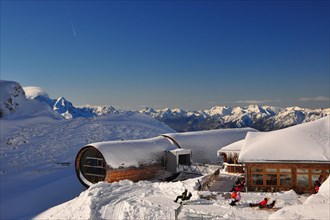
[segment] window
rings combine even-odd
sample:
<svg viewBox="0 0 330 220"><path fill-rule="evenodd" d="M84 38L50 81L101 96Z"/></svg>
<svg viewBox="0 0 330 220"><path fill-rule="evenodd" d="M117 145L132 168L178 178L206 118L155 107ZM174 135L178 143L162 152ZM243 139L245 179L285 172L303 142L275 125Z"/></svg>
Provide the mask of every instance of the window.
<svg viewBox="0 0 330 220"><path fill-rule="evenodd" d="M263 185L263 175L261 174L252 174L252 185Z"/></svg>
<svg viewBox="0 0 330 220"><path fill-rule="evenodd" d="M275 168L266 168L266 172L277 172L277 169Z"/></svg>
<svg viewBox="0 0 330 220"><path fill-rule="evenodd" d="M81 172L85 179L92 183L96 183L105 179L106 174L106 170L105 168L106 164L102 155L99 151L93 148L89 147L83 153L81 157L80 164L80 168Z"/></svg>
<svg viewBox="0 0 330 220"><path fill-rule="evenodd" d="M280 169L280 173L291 173L291 169L290 168L284 169L282 169L284 168Z"/></svg>
<svg viewBox="0 0 330 220"><path fill-rule="evenodd" d="M320 176L321 175L312 175L312 183L313 183L317 180L319 180Z"/></svg>
<svg viewBox="0 0 330 220"><path fill-rule="evenodd" d="M312 171L311 169L312 173L317 173L321 174L322 172L322 170L320 169L312 169Z"/></svg>
<svg viewBox="0 0 330 220"><path fill-rule="evenodd" d="M182 154L184 155L179 155L179 164L182 165L190 165L190 154Z"/></svg>
<svg viewBox="0 0 330 220"><path fill-rule="evenodd" d="M309 185L309 181L308 174L297 174L297 185L301 187L308 187Z"/></svg>
<svg viewBox="0 0 330 220"><path fill-rule="evenodd" d="M252 168L251 171L254 172L262 172L264 170L261 168Z"/></svg>
<svg viewBox="0 0 330 220"><path fill-rule="evenodd" d="M277 185L277 174L266 174L266 185Z"/></svg>
<svg viewBox="0 0 330 220"><path fill-rule="evenodd" d="M291 174L280 174L280 185L283 186L291 186Z"/></svg>
<svg viewBox="0 0 330 220"><path fill-rule="evenodd" d="M297 173L308 173L308 169L297 169Z"/></svg>

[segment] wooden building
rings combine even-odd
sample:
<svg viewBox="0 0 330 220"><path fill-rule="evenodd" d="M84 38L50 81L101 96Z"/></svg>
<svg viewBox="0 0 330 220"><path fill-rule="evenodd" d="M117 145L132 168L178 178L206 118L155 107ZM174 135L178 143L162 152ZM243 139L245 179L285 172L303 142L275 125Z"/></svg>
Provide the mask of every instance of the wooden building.
<svg viewBox="0 0 330 220"><path fill-rule="evenodd" d="M260 132L248 133L239 156L239 162L244 165L247 187L249 191L271 191L288 190L292 189L299 193L313 193L314 181L320 179L326 180L330 173L330 157L329 132L330 116L318 120L298 125L277 131L267 132Z"/></svg>
<svg viewBox="0 0 330 220"><path fill-rule="evenodd" d="M128 179L134 181L153 179L157 173L162 170L166 170L170 172L180 172L179 165L190 166L191 163L208 163L217 162L216 152L220 147L241 139L245 137L246 133L256 131L255 129L245 128L239 129L218 129L214 130L166 134L153 138L138 140L112 141L95 143L89 144L81 149L76 156L75 165L76 174L81 183L86 186L89 186L100 181L114 182L119 180Z"/></svg>
<svg viewBox="0 0 330 220"><path fill-rule="evenodd" d="M244 173L243 164L238 162L238 160L242 145L243 145L245 140L243 139L244 140L237 141L222 148L217 151L217 156L223 160L223 165L225 172L232 173Z"/></svg>
<svg viewBox="0 0 330 220"><path fill-rule="evenodd" d="M178 148L174 143L167 138L160 136L158 137L139 140L102 142L90 144L82 148L78 153L76 157L75 164L76 174L81 183L87 187L100 181L113 182L121 180L128 179L133 181L146 180L153 178L160 171L165 169L165 152L176 149Z"/></svg>

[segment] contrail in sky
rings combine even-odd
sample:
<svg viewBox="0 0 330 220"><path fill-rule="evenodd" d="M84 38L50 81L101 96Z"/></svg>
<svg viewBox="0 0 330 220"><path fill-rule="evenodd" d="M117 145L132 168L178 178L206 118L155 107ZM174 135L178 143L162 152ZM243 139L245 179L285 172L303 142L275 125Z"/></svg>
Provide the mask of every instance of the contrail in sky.
<svg viewBox="0 0 330 220"><path fill-rule="evenodd" d="M74 25L72 19L69 9L66 11L68 11L68 15L70 20L71 25L74 37L76 37L76 33Z"/></svg>

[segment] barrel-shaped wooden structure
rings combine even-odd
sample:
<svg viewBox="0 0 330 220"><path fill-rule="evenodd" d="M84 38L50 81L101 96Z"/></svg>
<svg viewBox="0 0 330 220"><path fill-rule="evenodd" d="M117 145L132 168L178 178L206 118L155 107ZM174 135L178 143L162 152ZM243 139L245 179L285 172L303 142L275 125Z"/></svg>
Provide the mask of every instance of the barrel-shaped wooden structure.
<svg viewBox="0 0 330 220"><path fill-rule="evenodd" d="M81 149L76 156L75 167L77 176L81 183L87 187L100 181L113 182L125 179L135 181L152 179L157 173L159 171L165 169L165 151L176 149L177 147L174 142L167 138L162 136L153 138L137 140L114 141L102 142L89 144Z"/></svg>

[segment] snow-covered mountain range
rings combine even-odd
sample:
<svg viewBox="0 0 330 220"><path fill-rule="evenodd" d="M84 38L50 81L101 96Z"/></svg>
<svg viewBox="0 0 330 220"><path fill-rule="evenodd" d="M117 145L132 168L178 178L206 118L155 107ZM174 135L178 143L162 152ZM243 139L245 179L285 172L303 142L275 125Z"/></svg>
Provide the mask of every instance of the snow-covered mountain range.
<svg viewBox="0 0 330 220"><path fill-rule="evenodd" d="M311 109L296 107L291 107L283 108L270 106L251 105L244 107L236 107L216 106L208 110L188 111L181 109L171 109L167 108L158 110L147 108L141 110L138 112L145 114L165 123L169 126L179 132L186 131L190 131L205 130L221 128L232 128L251 127L261 131L267 131L280 129L311 121L330 115L330 108L324 109ZM114 114L120 112L111 106L97 106L77 107L63 97L52 99L43 91L35 87L31 88L27 87L23 89L19 83L11 82L11 94L5 94L6 89L1 93L0 116L15 111L19 104L15 100L24 98L26 93L27 98L36 100L47 104L53 112L57 113L66 119L70 119L80 117L88 118L100 115ZM2 89L9 85L6 81L2 81L1 86Z"/></svg>
<svg viewBox="0 0 330 220"><path fill-rule="evenodd" d="M313 110L299 107L292 107L284 108L269 106L250 105L245 107L236 107L232 108L224 106L215 106L209 110L191 111L185 111L181 109L171 109L155 110L151 108L146 108L140 111L163 122L178 131L191 131L224 128L232 128L251 127L261 131L267 131L280 129L307 122L316 120L330 114L330 108L324 109L317 109Z"/></svg>

